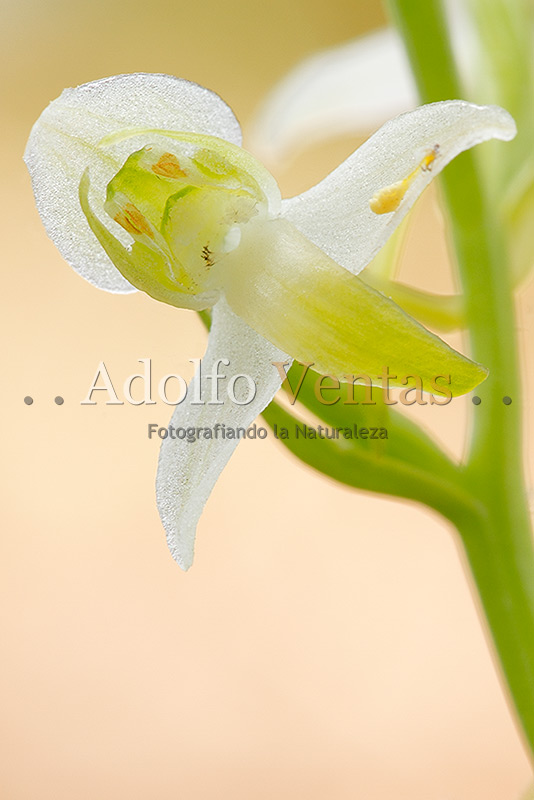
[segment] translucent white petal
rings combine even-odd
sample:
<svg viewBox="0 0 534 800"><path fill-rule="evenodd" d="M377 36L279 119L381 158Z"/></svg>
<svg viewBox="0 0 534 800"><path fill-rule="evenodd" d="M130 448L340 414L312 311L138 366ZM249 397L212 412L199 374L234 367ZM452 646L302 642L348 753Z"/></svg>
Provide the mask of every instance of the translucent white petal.
<svg viewBox="0 0 534 800"><path fill-rule="evenodd" d="M403 45L397 33L391 29L384 29L337 47L323 51L303 61L272 90L260 107L253 122L248 139L251 150L268 163L276 163L303 143L310 144L337 135L352 133L364 135L390 117L417 106L417 93Z"/></svg>
<svg viewBox="0 0 534 800"><path fill-rule="evenodd" d="M509 140L515 136L516 128L512 117L502 108L495 106L478 106L462 101L447 101L427 105L397 117L384 125L344 162L320 183L297 197L282 202L282 214L315 244L346 269L356 274L365 267L400 223L419 195L435 176L459 153L479 143L493 138ZM410 176L416 170L398 207L390 213L375 214L368 204L376 193ZM436 157L426 169L418 168L437 145Z"/></svg>
<svg viewBox="0 0 534 800"><path fill-rule="evenodd" d="M222 299L213 309L213 318L207 351L201 363L202 379L196 374L190 385L185 401L176 407L170 423L175 428L189 429L208 428L215 434L215 425L246 429L271 400L281 384L280 374L271 362L287 361L287 356L254 331L228 308ZM184 439L166 437L163 441L160 453L157 480L157 503L171 553L181 567L186 570L192 565L196 527L203 508L218 477L240 440L223 438L220 431L218 438L199 438L192 443ZM233 376L239 374L249 375L256 385L256 394L252 402L242 405L232 402L227 391ZM219 405L210 404L213 383L209 378L218 359L227 359L231 363L221 365L218 370L227 377L219 382L218 399L225 402ZM238 399L245 400L251 395L248 383L241 379L235 383L235 393ZM205 404L194 404L199 388Z"/></svg>
<svg viewBox="0 0 534 800"><path fill-rule="evenodd" d="M134 290L113 265L88 226L78 200L78 186L84 170L89 166L91 181L91 204L103 222L110 223L102 209L106 185L130 153L141 148L148 140L157 142L158 136L145 134L114 143L105 149L96 147L103 137L125 129L155 128L214 135L236 144L241 144L240 127L231 110L216 94L198 85L172 76L156 74L131 74L111 77L66 90L46 108L32 128L24 157L31 176L38 209L48 234L69 264L86 279L100 288L114 292L129 292ZM130 244L130 238L116 225L114 231L124 244Z"/></svg>

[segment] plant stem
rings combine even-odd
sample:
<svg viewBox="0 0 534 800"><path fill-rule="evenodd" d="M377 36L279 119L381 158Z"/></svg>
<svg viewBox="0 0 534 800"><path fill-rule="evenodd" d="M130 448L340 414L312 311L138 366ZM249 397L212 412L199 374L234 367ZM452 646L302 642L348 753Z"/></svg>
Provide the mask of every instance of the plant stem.
<svg viewBox="0 0 534 800"><path fill-rule="evenodd" d="M499 658L530 749L534 755L534 550L524 483L522 457L520 393L513 295L505 241L496 215L486 199L474 155L467 151L443 172L443 187L452 227L453 239L465 297L465 306L474 358L490 368L490 378L476 391L483 401L474 410L470 454L463 472L466 485L486 511L477 522L454 520L458 526ZM423 102L462 98L462 92L449 42L441 4L436 0L415 3L411 0L390 0L390 6L404 40ZM505 396L512 398L511 406L502 403Z"/></svg>

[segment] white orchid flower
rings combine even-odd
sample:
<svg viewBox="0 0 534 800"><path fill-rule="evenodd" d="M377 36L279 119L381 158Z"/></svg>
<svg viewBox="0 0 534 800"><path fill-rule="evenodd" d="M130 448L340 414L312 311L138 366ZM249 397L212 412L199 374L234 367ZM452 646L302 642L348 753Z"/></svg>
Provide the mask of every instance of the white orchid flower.
<svg viewBox="0 0 534 800"><path fill-rule="evenodd" d="M44 111L31 132L25 155L40 213L47 232L71 266L92 284L111 292L141 291L177 307L198 310L212 308L212 325L202 369L205 376L222 364L231 366L231 372L252 377L256 388L254 398L237 383L233 386L237 403L225 395L225 377L218 388L222 403L198 402L201 377L197 372L184 401L177 405L170 424L175 428L248 427L270 401L281 384L280 371L271 364L295 359L314 363L317 371L350 379L351 373L377 375L387 363L392 373L418 375L427 387L438 372L451 375L451 394L465 394L487 376L484 368L466 359L401 311L396 305L355 277L386 241L432 178L459 152L489 138L510 139L515 135L515 123L503 109L453 101L428 105L390 121L321 183L299 196L282 202L276 181L256 159L241 148L240 128L231 110L217 95L195 84L165 75L134 74L113 77L66 90ZM194 443L168 437L162 443L157 480L157 502L172 554L184 570L191 566L196 525L211 489L239 440L201 437Z"/></svg>

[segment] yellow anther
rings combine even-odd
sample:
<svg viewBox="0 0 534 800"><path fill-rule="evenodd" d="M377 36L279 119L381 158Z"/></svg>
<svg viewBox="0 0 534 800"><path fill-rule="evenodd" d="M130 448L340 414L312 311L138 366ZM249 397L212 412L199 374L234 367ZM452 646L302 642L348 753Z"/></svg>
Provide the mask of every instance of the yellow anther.
<svg viewBox="0 0 534 800"><path fill-rule="evenodd" d="M436 144L425 156L413 171L404 179L381 189L375 193L369 202L370 208L375 214L381 214L390 213L396 210L405 195L408 188L420 171L427 171L431 170L431 166L437 156L440 146Z"/></svg>
<svg viewBox="0 0 534 800"><path fill-rule="evenodd" d="M135 235L141 235L145 234L151 238L155 238L153 232L148 222L138 209L131 203L127 203L124 208L114 216L114 220L124 228L129 233Z"/></svg>
<svg viewBox="0 0 534 800"><path fill-rule="evenodd" d="M151 168L155 174L171 178L176 178L185 177L186 173L182 168L177 158L173 154L166 152L159 159Z"/></svg>

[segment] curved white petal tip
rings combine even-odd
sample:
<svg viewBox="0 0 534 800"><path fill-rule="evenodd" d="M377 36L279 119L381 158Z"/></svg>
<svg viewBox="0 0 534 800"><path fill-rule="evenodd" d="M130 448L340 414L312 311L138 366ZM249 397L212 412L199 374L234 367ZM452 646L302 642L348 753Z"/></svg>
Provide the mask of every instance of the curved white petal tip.
<svg viewBox="0 0 534 800"><path fill-rule="evenodd" d="M400 115L386 123L345 161L321 182L299 196L283 201L283 215L314 243L342 266L354 273L360 272L381 248L405 216L423 190L446 165L461 152L490 139L511 140L516 134L515 122L508 112L497 106L479 106L464 101L452 100L425 105ZM391 190L401 187L397 203L385 205L389 213L374 212L372 200L377 196L382 198Z"/></svg>

